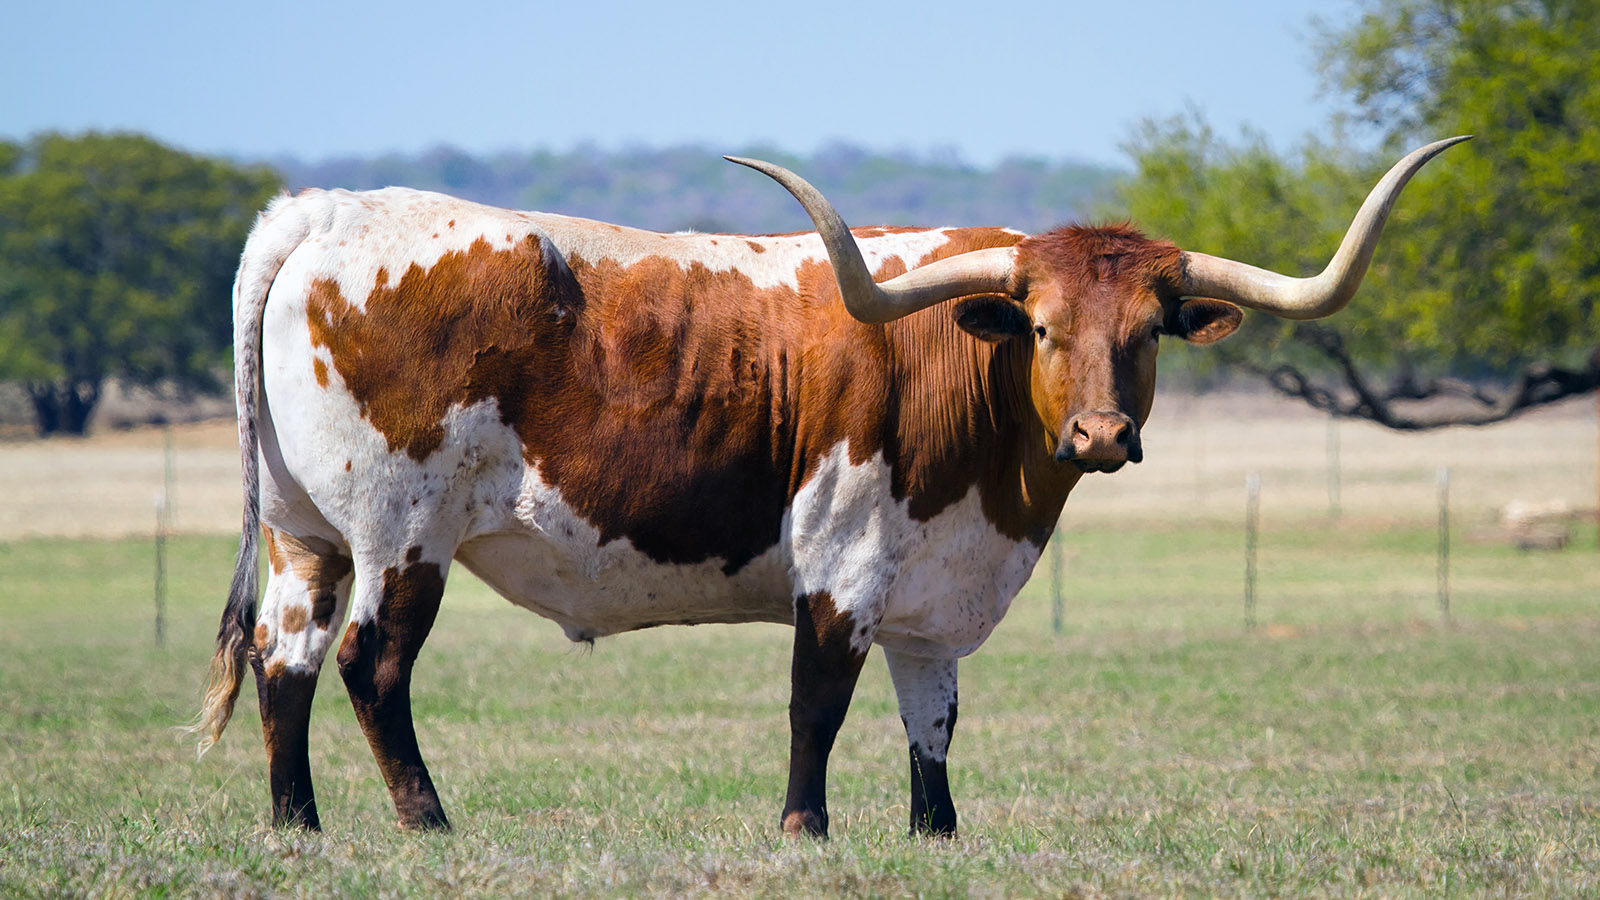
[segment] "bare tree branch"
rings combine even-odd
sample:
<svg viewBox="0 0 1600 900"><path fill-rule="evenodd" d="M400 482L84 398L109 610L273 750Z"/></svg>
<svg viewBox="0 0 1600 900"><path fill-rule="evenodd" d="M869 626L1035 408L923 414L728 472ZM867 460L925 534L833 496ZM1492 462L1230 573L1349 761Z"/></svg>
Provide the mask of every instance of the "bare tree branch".
<svg viewBox="0 0 1600 900"><path fill-rule="evenodd" d="M1318 325L1302 325L1295 330L1295 339L1318 352L1335 366L1340 384L1318 385L1299 368L1284 363L1271 367L1245 365L1248 370L1264 377L1275 390L1335 416L1367 419L1394 430L1419 431L1459 425L1484 426L1507 420L1525 411L1600 389L1600 346L1582 368L1565 368L1546 363L1531 364L1519 372L1505 389L1495 390L1453 378L1418 378L1411 370L1401 370L1389 384L1376 384L1361 372L1338 333ZM1420 410L1401 409L1399 404L1429 403Z"/></svg>

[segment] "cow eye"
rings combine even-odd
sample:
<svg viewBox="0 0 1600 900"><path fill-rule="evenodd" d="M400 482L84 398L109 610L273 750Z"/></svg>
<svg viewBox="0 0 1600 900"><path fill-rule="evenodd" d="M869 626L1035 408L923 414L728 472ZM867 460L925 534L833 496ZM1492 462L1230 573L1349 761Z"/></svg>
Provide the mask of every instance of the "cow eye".
<svg viewBox="0 0 1600 900"><path fill-rule="evenodd" d="M1047 331L1045 326L1041 324L1034 325L1034 332L1038 340L1045 340L1047 336Z"/></svg>

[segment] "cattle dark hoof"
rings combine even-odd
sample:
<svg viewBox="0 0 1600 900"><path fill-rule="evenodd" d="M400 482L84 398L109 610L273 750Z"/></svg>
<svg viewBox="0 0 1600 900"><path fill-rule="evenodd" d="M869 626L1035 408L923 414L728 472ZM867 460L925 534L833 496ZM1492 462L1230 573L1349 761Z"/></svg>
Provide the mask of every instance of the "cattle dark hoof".
<svg viewBox="0 0 1600 900"><path fill-rule="evenodd" d="M308 809L289 814L274 813L272 824L273 829L288 830L302 830L308 832L320 833L322 829L315 809Z"/></svg>
<svg viewBox="0 0 1600 900"><path fill-rule="evenodd" d="M786 813L783 819L783 830L785 835L792 838L809 837L827 839L827 822L825 816L814 811L806 810L797 810Z"/></svg>
<svg viewBox="0 0 1600 900"><path fill-rule="evenodd" d="M453 829L442 812L430 812L419 816L400 819L399 825L403 830L413 831L449 832Z"/></svg>

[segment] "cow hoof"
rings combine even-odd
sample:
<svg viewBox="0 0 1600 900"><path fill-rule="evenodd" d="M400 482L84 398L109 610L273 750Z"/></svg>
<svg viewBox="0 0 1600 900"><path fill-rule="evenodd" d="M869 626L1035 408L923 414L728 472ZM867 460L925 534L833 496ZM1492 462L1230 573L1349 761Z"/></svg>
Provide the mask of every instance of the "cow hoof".
<svg viewBox="0 0 1600 900"><path fill-rule="evenodd" d="M296 830L311 833L319 833L323 830L314 811L309 816L299 815L280 816L275 814L271 825L275 829L289 831Z"/></svg>
<svg viewBox="0 0 1600 900"><path fill-rule="evenodd" d="M413 831L448 832L452 830L451 826L442 813L424 815L413 818L400 820L399 825L404 830Z"/></svg>
<svg viewBox="0 0 1600 900"><path fill-rule="evenodd" d="M827 839L827 822L824 816L814 811L806 810L796 810L786 814L782 822L784 834L789 838L811 837L821 839Z"/></svg>

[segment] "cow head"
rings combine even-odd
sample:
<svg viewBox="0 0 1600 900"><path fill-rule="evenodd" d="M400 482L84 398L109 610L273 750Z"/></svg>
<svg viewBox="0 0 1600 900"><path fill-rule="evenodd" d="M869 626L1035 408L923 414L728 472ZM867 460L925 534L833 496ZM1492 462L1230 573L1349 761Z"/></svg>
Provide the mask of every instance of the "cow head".
<svg viewBox="0 0 1600 900"><path fill-rule="evenodd" d="M868 323L885 323L933 305L954 300L951 311L960 327L988 341L1027 340L1033 342L1030 384L1032 404L1055 443L1055 458L1085 471L1113 471L1142 457L1139 434L1154 397L1156 344L1163 334L1204 345L1228 336L1240 325L1242 306L1293 319L1321 318L1343 309L1360 285L1388 214L1405 183L1432 157L1469 136L1432 143L1407 155L1385 175L1363 203L1331 263L1315 278L1295 278L1148 239L1130 227L1068 227L1027 239L1013 247L978 250L930 263L878 285L874 282L846 225L823 195L790 171L766 162L728 157L777 179L801 202L822 235L846 307L855 318Z"/></svg>

